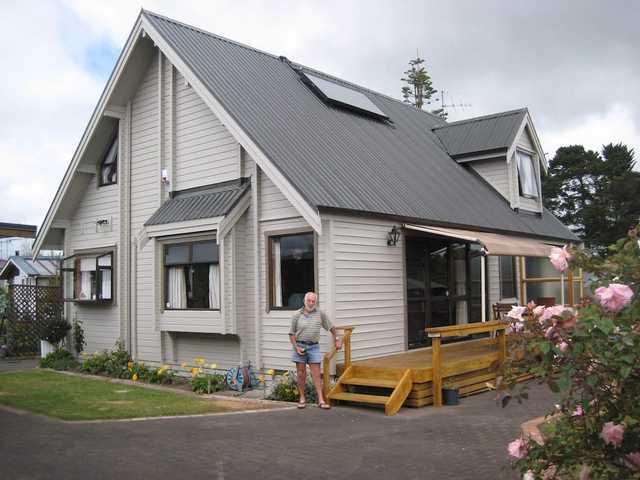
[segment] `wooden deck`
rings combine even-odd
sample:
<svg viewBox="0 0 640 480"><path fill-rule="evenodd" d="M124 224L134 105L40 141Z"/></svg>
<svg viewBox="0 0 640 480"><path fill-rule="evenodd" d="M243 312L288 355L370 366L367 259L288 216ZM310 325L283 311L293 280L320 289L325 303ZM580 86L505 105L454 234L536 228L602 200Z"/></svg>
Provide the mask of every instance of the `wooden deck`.
<svg viewBox="0 0 640 480"><path fill-rule="evenodd" d="M444 385L451 383L458 387L462 396L479 393L488 389L486 383L495 380L496 375L495 371L490 371L490 366L499 359L499 354L496 350L494 340L481 339L441 345L441 367L442 377ZM368 374L385 371L392 371L403 372L407 369L411 369L413 388L403 406L418 407L429 405L433 403L433 396L432 385L433 373L432 360L433 352L431 347L392 355L351 362L357 373L360 367L366 367ZM344 364L337 364L336 373L340 376L344 371Z"/></svg>

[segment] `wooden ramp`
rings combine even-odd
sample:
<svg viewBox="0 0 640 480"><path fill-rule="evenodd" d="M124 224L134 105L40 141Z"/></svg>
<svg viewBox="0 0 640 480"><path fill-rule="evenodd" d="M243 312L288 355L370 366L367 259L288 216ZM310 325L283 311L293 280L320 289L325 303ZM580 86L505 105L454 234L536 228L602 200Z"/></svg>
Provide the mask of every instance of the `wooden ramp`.
<svg viewBox="0 0 640 480"><path fill-rule="evenodd" d="M500 322L485 322L487 323L427 329L427 333L433 338L433 347L403 353L352 362L345 352L345 364L337 364L338 382L326 395L329 401L369 404L384 406L386 415L394 415L402 406L413 407L421 407L429 405L442 406L442 384L454 386L462 397L488 390L487 383L495 380L496 374L495 364L504 361L504 324ZM441 345L440 340L444 337L471 335L485 332L496 333L493 338L482 338Z"/></svg>

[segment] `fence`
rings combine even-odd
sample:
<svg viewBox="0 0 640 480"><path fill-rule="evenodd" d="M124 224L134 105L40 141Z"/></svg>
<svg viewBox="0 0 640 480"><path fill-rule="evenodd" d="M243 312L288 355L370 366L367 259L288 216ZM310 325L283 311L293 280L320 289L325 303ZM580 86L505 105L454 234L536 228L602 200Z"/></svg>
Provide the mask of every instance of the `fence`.
<svg viewBox="0 0 640 480"><path fill-rule="evenodd" d="M7 314L7 344L12 355L24 355L37 354L39 350L39 344L44 326L51 320L62 317L64 311L61 287L38 286L28 285L9 285L9 304Z"/></svg>

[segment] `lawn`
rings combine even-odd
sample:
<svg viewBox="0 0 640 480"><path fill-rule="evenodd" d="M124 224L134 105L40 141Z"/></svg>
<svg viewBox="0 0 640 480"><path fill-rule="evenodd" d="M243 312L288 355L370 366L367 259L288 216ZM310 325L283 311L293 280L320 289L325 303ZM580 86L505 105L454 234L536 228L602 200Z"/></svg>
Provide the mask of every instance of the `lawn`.
<svg viewBox="0 0 640 480"><path fill-rule="evenodd" d="M81 420L114 419L197 414L227 411L227 407L213 401L192 396L116 383L111 383L106 380L70 376L50 371L34 370L0 374L0 404L50 416L65 420Z"/></svg>

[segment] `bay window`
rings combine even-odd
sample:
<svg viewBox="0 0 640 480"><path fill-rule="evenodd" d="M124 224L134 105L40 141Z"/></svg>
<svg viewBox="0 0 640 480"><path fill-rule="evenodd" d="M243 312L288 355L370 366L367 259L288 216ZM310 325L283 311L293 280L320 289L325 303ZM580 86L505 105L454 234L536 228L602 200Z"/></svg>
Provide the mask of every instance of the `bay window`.
<svg viewBox="0 0 640 480"><path fill-rule="evenodd" d="M113 252L107 252L103 253L74 255L64 259L62 268L64 296L65 301L104 303L113 301Z"/></svg>
<svg viewBox="0 0 640 480"><path fill-rule="evenodd" d="M201 309L220 310L220 274L218 245L213 241L202 241L165 245L164 250L165 290L165 309L170 310L193 309Z"/></svg>
<svg viewBox="0 0 640 480"><path fill-rule="evenodd" d="M315 291L315 267L314 234L310 233L283 235L269 237L269 305L271 309L298 309L303 306L305 294L310 291Z"/></svg>

